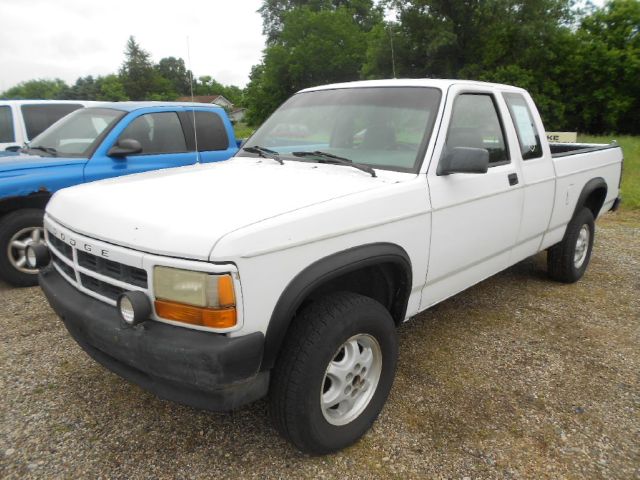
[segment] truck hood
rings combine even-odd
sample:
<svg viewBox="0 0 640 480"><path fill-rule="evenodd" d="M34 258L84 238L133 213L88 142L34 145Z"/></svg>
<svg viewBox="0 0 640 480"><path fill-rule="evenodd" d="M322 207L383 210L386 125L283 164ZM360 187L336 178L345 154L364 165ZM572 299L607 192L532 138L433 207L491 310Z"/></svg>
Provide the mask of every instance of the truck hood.
<svg viewBox="0 0 640 480"><path fill-rule="evenodd" d="M0 178L11 176L15 172L37 168L47 168L58 167L64 165L82 163L86 162L87 158L73 158L38 156L21 153L9 152L2 152L0 155Z"/></svg>
<svg viewBox="0 0 640 480"><path fill-rule="evenodd" d="M283 166L270 159L235 158L228 161L139 174L77 186L59 191L48 204L47 213L56 221L76 232L96 239L150 253L202 260L208 260L213 247L217 241L230 232L306 207L396 182L399 174L383 172L381 177L374 178L364 172L343 166L287 161Z"/></svg>

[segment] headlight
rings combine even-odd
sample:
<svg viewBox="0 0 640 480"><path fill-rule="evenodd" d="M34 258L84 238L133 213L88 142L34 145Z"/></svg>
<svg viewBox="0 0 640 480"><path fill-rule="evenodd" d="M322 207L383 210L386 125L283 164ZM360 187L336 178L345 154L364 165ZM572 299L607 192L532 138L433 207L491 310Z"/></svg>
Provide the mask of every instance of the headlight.
<svg viewBox="0 0 640 480"><path fill-rule="evenodd" d="M235 326L237 322L235 304L235 296L233 280L229 274L220 275L177 269L168 267L156 266L154 270L154 289L156 313L163 318L176 321L214 328L230 328Z"/></svg>

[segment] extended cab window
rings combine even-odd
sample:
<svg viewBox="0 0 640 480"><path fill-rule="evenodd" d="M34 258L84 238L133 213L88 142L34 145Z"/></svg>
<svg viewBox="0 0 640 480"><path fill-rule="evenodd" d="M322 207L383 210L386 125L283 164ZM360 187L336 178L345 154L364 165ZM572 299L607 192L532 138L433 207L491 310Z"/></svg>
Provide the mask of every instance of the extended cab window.
<svg viewBox="0 0 640 480"><path fill-rule="evenodd" d="M21 106L21 108L28 139L32 139L41 133L53 124L70 113L83 107L81 104L30 104Z"/></svg>
<svg viewBox="0 0 640 480"><path fill-rule="evenodd" d="M5 143L14 142L15 139L12 114L11 110L9 106L2 106L0 109L0 143Z"/></svg>
<svg viewBox="0 0 640 480"><path fill-rule="evenodd" d="M493 98L488 94L461 94L455 99L446 142L445 152L457 147L479 148L488 150L490 166L508 163L509 159L502 127Z"/></svg>
<svg viewBox="0 0 640 480"><path fill-rule="evenodd" d="M229 137L226 131L224 123L217 113L209 111L195 111L195 121L197 137L198 152L226 150L229 146ZM191 131L194 123L193 118L193 111L183 113L183 121L187 123L185 131Z"/></svg>
<svg viewBox="0 0 640 480"><path fill-rule="evenodd" d="M142 147L142 155L186 152L187 150L184 134L176 112L162 112L142 115L131 122L131 123L121 134L119 139L133 139L139 141Z"/></svg>
<svg viewBox="0 0 640 480"><path fill-rule="evenodd" d="M521 150L523 160L538 158L542 157L542 147L539 133L536 127L531 113L523 95L515 93L504 93L503 95L508 107L513 122L515 126Z"/></svg>

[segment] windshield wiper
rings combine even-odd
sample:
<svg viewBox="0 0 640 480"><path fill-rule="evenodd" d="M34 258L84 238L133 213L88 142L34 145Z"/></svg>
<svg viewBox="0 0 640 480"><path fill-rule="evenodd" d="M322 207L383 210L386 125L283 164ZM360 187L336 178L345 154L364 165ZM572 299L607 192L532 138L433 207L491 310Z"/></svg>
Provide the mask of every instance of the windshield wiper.
<svg viewBox="0 0 640 480"><path fill-rule="evenodd" d="M58 153L56 149L52 147L48 147L40 145L38 146L30 146L29 145L28 150L39 150L48 153L54 157L58 155Z"/></svg>
<svg viewBox="0 0 640 480"><path fill-rule="evenodd" d="M284 165L283 160L279 157L279 153L273 150L264 147L258 146L251 146L249 147L244 147L243 150L249 153L253 153L258 155L263 158L269 158L277 161L280 165Z"/></svg>
<svg viewBox="0 0 640 480"><path fill-rule="evenodd" d="M352 167L370 174L373 178L377 176L375 170L371 167L369 165L357 163L347 158L320 151L299 151L291 153L295 156L300 157L312 157L321 163L329 163L348 166Z"/></svg>

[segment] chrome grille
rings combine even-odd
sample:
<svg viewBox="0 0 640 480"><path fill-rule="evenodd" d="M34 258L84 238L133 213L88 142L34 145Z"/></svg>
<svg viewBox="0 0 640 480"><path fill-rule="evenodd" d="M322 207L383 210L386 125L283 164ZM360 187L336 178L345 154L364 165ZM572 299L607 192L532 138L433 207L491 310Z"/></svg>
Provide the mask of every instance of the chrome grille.
<svg viewBox="0 0 640 480"><path fill-rule="evenodd" d="M129 266L93 255L86 252L78 251L77 254L79 265L89 270L122 282L138 286L146 289L148 285L147 278L147 273L145 270Z"/></svg>
<svg viewBox="0 0 640 480"><path fill-rule="evenodd" d="M53 259L53 263L59 268L68 276L72 279L75 279L75 273L73 268L67 264L60 260L54 256Z"/></svg>
<svg viewBox="0 0 640 480"><path fill-rule="evenodd" d="M71 261L73 258L73 248L52 235L49 235L48 243L54 247L64 256Z"/></svg>
<svg viewBox="0 0 640 480"><path fill-rule="evenodd" d="M65 231L59 233L61 238L55 236L51 231L46 229L46 240L52 255L52 263L56 269L80 290L105 302L114 305L121 294L127 291L148 290L148 275L146 270L138 267L93 254L92 252L86 250L86 241L82 236ZM94 241L92 249L97 252L104 252L103 247L95 247L101 243ZM61 239L65 237L70 241L67 243Z"/></svg>
<svg viewBox="0 0 640 480"><path fill-rule="evenodd" d="M126 290L122 288L118 287L97 279L81 273L80 278L82 285L86 288L100 295L110 299L116 301L120 294L124 293Z"/></svg>

